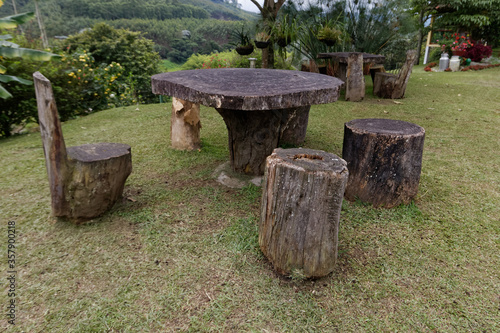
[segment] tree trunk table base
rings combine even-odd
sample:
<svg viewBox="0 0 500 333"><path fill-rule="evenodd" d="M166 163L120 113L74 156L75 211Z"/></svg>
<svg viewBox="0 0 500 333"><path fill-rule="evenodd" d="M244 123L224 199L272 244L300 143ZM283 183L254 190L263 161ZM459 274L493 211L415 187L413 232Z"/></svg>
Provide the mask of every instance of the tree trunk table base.
<svg viewBox="0 0 500 333"><path fill-rule="evenodd" d="M425 133L424 128L414 124L398 120L382 119L358 119L345 123L344 137L342 158L346 161L349 172L349 180L347 184L345 195L346 199L353 201L357 199L370 203L375 207L391 208L403 204L408 204L417 194L420 177Z"/></svg>
<svg viewBox="0 0 500 333"><path fill-rule="evenodd" d="M228 131L228 143L233 170L247 174L256 175L262 175L264 172L266 158L281 144L285 144L300 145L305 139L310 106L293 108L261 111L262 110L250 111L220 109L216 109L223 118L226 124Z"/></svg>
<svg viewBox="0 0 500 333"><path fill-rule="evenodd" d="M259 230L259 244L262 251L280 274L289 275L297 272L306 277L319 277L327 275L333 270L337 256L339 219L344 190L348 179L348 172L345 161L335 155L321 151L301 148L285 149L277 148L267 159L263 185L263 195L261 205L261 216Z"/></svg>

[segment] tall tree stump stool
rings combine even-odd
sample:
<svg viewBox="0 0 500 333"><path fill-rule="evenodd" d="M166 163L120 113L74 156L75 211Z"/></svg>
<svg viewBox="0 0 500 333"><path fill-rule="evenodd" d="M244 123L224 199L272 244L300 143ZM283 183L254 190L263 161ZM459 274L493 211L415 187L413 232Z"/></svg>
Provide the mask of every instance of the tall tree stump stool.
<svg viewBox="0 0 500 333"><path fill-rule="evenodd" d="M349 178L345 193L346 199L353 201L357 198L364 202L372 203L374 207L383 206L388 209L402 204L408 204L417 195L421 169L425 132L424 128L408 122L388 119L357 119L345 123L343 149L342 157L346 161L349 172Z"/></svg>
<svg viewBox="0 0 500 333"><path fill-rule="evenodd" d="M37 71L33 74L37 103L40 128L50 188L52 216L66 218L76 223L82 222L99 216L112 207L122 194L126 180L132 171L131 148L128 144L114 143L104 143L88 144L66 148L52 88L50 81Z"/></svg>
<svg viewBox="0 0 500 333"><path fill-rule="evenodd" d="M267 159L264 177L263 194L261 204L261 216L259 230L259 244L262 251L280 274L287 275L297 272L306 277L319 277L327 275L333 270L337 257L339 218L343 196L348 177L348 172L345 161L333 154L322 151L298 148L288 149L277 148Z"/></svg>
<svg viewBox="0 0 500 333"><path fill-rule="evenodd" d="M347 64L347 77L345 99L347 101L351 101L355 102L362 101L365 95L365 82L363 72L363 53L352 53L348 55Z"/></svg>
<svg viewBox="0 0 500 333"><path fill-rule="evenodd" d="M182 150L193 150L201 148L200 130L201 128L200 115L200 104L187 101L173 97L172 105L171 126L170 136L172 148Z"/></svg>

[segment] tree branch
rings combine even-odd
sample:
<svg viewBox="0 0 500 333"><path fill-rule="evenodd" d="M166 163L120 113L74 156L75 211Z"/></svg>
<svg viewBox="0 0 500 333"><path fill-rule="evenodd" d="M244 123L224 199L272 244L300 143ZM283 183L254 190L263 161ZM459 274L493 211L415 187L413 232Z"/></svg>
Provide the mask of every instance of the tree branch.
<svg viewBox="0 0 500 333"><path fill-rule="evenodd" d="M251 2L255 4L257 6L261 13L263 13L263 9L261 5L255 0L251 0Z"/></svg>

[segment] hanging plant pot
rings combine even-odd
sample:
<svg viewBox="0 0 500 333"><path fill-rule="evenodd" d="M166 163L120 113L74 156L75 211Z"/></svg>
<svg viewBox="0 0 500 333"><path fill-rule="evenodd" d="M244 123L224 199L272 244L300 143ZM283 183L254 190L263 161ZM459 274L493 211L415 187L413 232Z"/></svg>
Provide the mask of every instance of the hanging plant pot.
<svg viewBox="0 0 500 333"><path fill-rule="evenodd" d="M278 45L279 46L283 48L284 47L285 47L291 43L291 38L288 36L281 36L279 37L278 37L276 42Z"/></svg>
<svg viewBox="0 0 500 333"><path fill-rule="evenodd" d="M241 55L248 55L252 53L254 49L253 45L244 45L246 46L242 46L236 47L236 52Z"/></svg>
<svg viewBox="0 0 500 333"><path fill-rule="evenodd" d="M328 46L334 46L336 44L337 40L335 39L330 39L324 38L322 39L318 39L322 42Z"/></svg>
<svg viewBox="0 0 500 333"><path fill-rule="evenodd" d="M264 49L267 48L270 43L269 41L259 41L255 40L254 42L256 47L260 49Z"/></svg>

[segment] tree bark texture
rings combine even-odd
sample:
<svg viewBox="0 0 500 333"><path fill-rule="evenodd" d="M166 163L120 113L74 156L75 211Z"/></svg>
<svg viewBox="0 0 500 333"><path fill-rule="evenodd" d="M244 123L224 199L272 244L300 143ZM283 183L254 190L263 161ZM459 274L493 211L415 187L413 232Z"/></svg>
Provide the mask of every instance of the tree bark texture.
<svg viewBox="0 0 500 333"><path fill-rule="evenodd" d="M408 204L417 194L421 171L425 132L423 128L417 125L403 121L386 119L357 119L346 123L344 129L343 158L347 163L349 171L349 179L345 193L345 198L351 201L358 199L364 202L371 203L375 207L391 208L403 204Z"/></svg>
<svg viewBox="0 0 500 333"><path fill-rule="evenodd" d="M403 98L405 93L406 88L417 54L416 50L408 50L406 60L398 75L393 74L389 73L375 73L374 87L373 91L375 95L381 98L385 98L398 99Z"/></svg>
<svg viewBox="0 0 500 333"><path fill-rule="evenodd" d="M171 139L171 144L174 149L187 150L193 150L201 148L200 130L201 128L200 113L200 104L194 103L173 97L172 108L170 137Z"/></svg>
<svg viewBox="0 0 500 333"><path fill-rule="evenodd" d="M68 211L57 216L66 217L77 223L94 218L101 215L111 208L122 195L125 183L132 170L131 149L129 145L117 143L99 143L97 144L89 144L72 147L68 147L68 162L70 173L67 177L65 184L66 197L68 198Z"/></svg>
<svg viewBox="0 0 500 333"><path fill-rule="evenodd" d="M306 277L319 277L327 275L333 270L337 257L339 220L344 191L348 177L348 172L345 161L333 154L321 151L301 148L285 149L277 148L267 160L263 186L263 193L261 205L261 216L259 228L259 244L262 251L280 274L287 275L298 273Z"/></svg>
<svg viewBox="0 0 500 333"><path fill-rule="evenodd" d="M125 182L132 169L131 154L131 149L129 145L114 143L99 143L66 148L59 119L50 81L37 71L33 76L34 79L41 133L50 187L52 215L56 217L64 217L77 223L99 216L111 207L122 194Z"/></svg>
<svg viewBox="0 0 500 333"><path fill-rule="evenodd" d="M228 145L230 153L232 167L235 171L253 175L260 175L264 174L266 158L281 144L299 145L303 143L306 135L307 126L310 106L292 108L261 111L247 111L223 109L216 109L223 118L226 124L228 131Z"/></svg>
<svg viewBox="0 0 500 333"><path fill-rule="evenodd" d="M280 132L279 136L278 145L291 145L298 146L302 144L305 140L308 123L309 114L310 106L303 106L301 107L291 108L282 110L282 120L280 126Z"/></svg>
<svg viewBox="0 0 500 333"><path fill-rule="evenodd" d="M40 130L43 146L51 196L51 205L53 216L62 216L67 210L67 200L65 196L65 180L69 172L67 162L67 153L57 109L50 81L45 78L41 73L37 72L33 74L37 103Z"/></svg>
<svg viewBox="0 0 500 333"><path fill-rule="evenodd" d="M365 90L365 82L363 72L363 57L362 53L351 53L348 58L347 71L346 93L345 96L346 101L351 101L356 102L364 100Z"/></svg>

